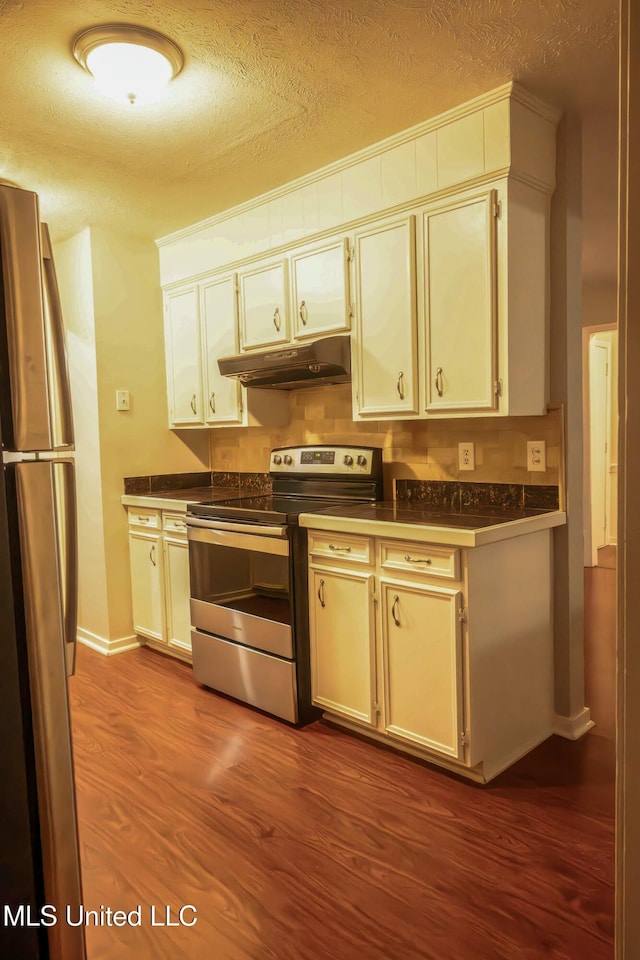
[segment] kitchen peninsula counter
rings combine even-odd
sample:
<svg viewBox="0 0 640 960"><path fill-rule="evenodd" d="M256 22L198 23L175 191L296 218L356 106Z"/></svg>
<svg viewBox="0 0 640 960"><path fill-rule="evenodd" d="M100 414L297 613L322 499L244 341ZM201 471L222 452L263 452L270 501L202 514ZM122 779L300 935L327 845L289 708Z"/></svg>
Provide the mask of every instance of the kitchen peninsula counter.
<svg viewBox="0 0 640 960"><path fill-rule="evenodd" d="M418 503L394 501L383 501L378 503L332 507L317 513L300 514L299 521L301 526L330 532L390 537L437 544L447 544L465 547L475 547L566 524L566 514L559 510L523 509L507 509L489 506L480 508L476 513L442 512Z"/></svg>

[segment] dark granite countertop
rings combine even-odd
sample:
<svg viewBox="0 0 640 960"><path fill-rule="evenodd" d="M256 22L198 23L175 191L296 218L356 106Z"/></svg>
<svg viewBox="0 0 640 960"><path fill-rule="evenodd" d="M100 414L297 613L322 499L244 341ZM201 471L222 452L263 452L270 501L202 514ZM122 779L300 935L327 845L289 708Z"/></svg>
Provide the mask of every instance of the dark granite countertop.
<svg viewBox="0 0 640 960"><path fill-rule="evenodd" d="M121 502L126 506L145 506L169 509L175 504L185 508L190 503L198 503L212 501L219 501L240 497L240 490L236 487L206 486L198 487L157 491L134 494L124 494L121 498Z"/></svg>
<svg viewBox="0 0 640 960"><path fill-rule="evenodd" d="M477 529L554 512L550 510L538 509L509 509L493 506L482 507L479 513L464 513L439 511L420 503L383 501L371 504L363 504L333 507L321 511L323 515L374 521L449 527L465 529Z"/></svg>
<svg viewBox="0 0 640 960"><path fill-rule="evenodd" d="M558 510L526 508L508 508L483 505L477 513L440 511L424 504L399 501L385 501L376 503L332 507L317 513L302 514L298 520L303 527L371 536L382 536L464 546L476 546L561 525L566 522L566 514Z"/></svg>

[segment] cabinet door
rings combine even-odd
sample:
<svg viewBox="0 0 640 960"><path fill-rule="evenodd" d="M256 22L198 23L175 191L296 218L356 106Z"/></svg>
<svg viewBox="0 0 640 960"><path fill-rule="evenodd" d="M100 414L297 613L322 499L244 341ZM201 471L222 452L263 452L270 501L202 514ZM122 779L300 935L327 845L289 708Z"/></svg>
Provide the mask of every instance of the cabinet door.
<svg viewBox="0 0 640 960"><path fill-rule="evenodd" d="M381 605L385 693L384 700L384 727L387 733L402 739L412 741L440 753L460 759L463 752L463 700L460 609L462 605L461 593L457 590L427 586L413 586L381 580Z"/></svg>
<svg viewBox="0 0 640 960"><path fill-rule="evenodd" d="M380 225L356 235L356 328L354 332L357 389L354 412L356 416L398 416L418 413L416 294L415 275L415 217L410 217Z"/></svg>
<svg viewBox="0 0 640 960"><path fill-rule="evenodd" d="M424 241L424 295L427 330L426 343L426 366L427 374L426 407L428 411L493 410L497 402L496 384L496 244L495 229L496 191L492 190L469 198L425 211L423 215Z"/></svg>
<svg viewBox="0 0 640 960"><path fill-rule="evenodd" d="M351 321L351 310L348 280L349 249L347 239L296 254L291 257L292 303L294 323L294 336L298 339L325 333L349 330Z"/></svg>
<svg viewBox="0 0 640 960"><path fill-rule="evenodd" d="M243 349L272 345L285 342L289 340L287 307L286 262L279 262L260 266L242 273L239 278L240 286L241 340Z"/></svg>
<svg viewBox="0 0 640 960"><path fill-rule="evenodd" d="M157 534L139 532L131 530L129 534L134 629L136 634L149 637L159 641L165 641L164 613L163 564L161 544L161 536Z"/></svg>
<svg viewBox="0 0 640 960"><path fill-rule="evenodd" d="M197 286L165 293L165 331L169 416L170 426L204 425L202 387L200 330Z"/></svg>
<svg viewBox="0 0 640 960"><path fill-rule="evenodd" d="M164 545L167 622L167 636L169 645L189 653L191 652L190 592L188 550L187 538L171 537L165 535Z"/></svg>
<svg viewBox="0 0 640 960"><path fill-rule="evenodd" d="M205 417L207 425L214 425L218 423L238 423L242 422L241 397L241 387L237 381L220 375L217 359L238 353L237 334L237 321L235 277L231 276L205 283L201 287L201 305L205 358Z"/></svg>
<svg viewBox="0 0 640 960"><path fill-rule="evenodd" d="M374 576L365 574L330 570L310 567L310 622L312 693L313 703L334 713L366 725L375 726L377 722L376 704L374 622L371 614Z"/></svg>

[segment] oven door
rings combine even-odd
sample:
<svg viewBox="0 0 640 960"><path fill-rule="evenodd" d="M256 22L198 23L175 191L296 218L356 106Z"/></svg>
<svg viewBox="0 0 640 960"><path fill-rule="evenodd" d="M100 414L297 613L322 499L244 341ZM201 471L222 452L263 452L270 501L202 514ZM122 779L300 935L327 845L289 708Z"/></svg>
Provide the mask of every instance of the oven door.
<svg viewBox="0 0 640 960"><path fill-rule="evenodd" d="M293 612L290 567L290 546L287 527L208 520L190 516L187 520L189 549L191 623L194 628L238 644L288 659L293 660L292 617Z"/></svg>

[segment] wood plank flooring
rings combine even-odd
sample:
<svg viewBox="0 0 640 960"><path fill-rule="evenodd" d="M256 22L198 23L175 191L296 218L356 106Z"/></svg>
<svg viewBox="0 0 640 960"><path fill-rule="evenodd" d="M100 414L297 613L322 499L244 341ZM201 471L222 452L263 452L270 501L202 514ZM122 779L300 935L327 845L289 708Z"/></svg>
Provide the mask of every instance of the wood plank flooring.
<svg viewBox="0 0 640 960"><path fill-rule="evenodd" d="M585 643L585 698L591 712L591 717L595 724L594 734L615 740L616 722L616 613L617 597L615 559L614 555L614 566L587 567L584 571L585 581L584 629ZM614 547L603 549L616 551Z"/></svg>
<svg viewBox="0 0 640 960"><path fill-rule="evenodd" d="M192 679L190 667L144 649L108 659L81 647L71 690L85 906L129 910L142 905L141 927L87 927L88 960L386 960L613 960L614 819L613 744L591 735L573 744L554 737L488 786L477 786L318 722L300 731L202 689ZM193 927L151 927L148 919L151 903L163 918L165 906L195 905L198 921Z"/></svg>

